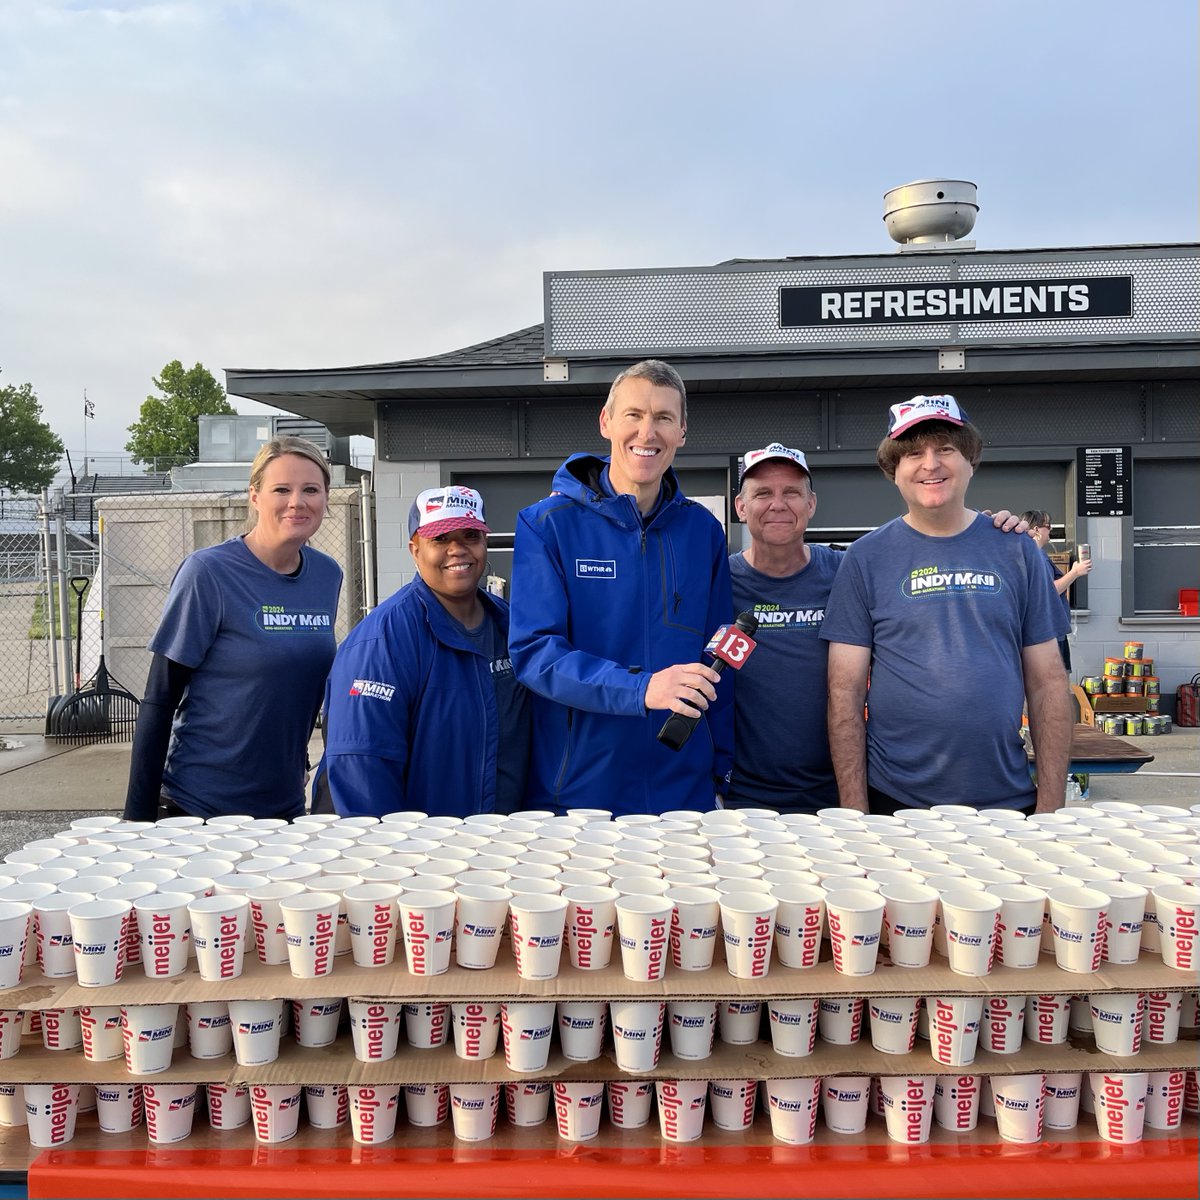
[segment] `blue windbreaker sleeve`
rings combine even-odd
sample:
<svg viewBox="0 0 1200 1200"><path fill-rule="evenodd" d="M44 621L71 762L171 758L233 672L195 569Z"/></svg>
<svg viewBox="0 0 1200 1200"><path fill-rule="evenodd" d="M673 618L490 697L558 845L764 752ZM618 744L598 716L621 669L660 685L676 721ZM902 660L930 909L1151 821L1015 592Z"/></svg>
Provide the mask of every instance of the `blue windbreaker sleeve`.
<svg viewBox="0 0 1200 1200"><path fill-rule="evenodd" d="M568 638L569 621L567 589L559 549L543 538L525 511L518 516L514 547L509 643L514 670L521 683L541 696L573 708L611 715L645 717L644 697L650 676L608 659L577 650ZM726 611L730 603L726 564Z"/></svg>
<svg viewBox="0 0 1200 1200"><path fill-rule="evenodd" d="M714 748L713 778L722 786L732 770L734 747L734 711L733 696L735 672L725 671L717 688L717 699L707 710L706 716ZM728 557L728 549L723 529L714 522L712 583L710 594L707 628L711 634L720 626L734 619L731 578Z"/></svg>
<svg viewBox="0 0 1200 1200"><path fill-rule="evenodd" d="M327 751L322 762L321 769L336 812L342 816L380 816L407 808L404 763L367 754L331 754Z"/></svg>

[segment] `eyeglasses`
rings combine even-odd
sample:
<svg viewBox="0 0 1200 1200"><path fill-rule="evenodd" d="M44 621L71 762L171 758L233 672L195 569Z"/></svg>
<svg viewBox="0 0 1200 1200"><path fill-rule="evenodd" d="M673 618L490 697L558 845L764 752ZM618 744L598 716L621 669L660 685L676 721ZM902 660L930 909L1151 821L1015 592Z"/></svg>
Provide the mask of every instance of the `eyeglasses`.
<svg viewBox="0 0 1200 1200"><path fill-rule="evenodd" d="M1044 530L1048 532L1053 528L1049 525L1035 525L1031 527L1031 531Z"/></svg>

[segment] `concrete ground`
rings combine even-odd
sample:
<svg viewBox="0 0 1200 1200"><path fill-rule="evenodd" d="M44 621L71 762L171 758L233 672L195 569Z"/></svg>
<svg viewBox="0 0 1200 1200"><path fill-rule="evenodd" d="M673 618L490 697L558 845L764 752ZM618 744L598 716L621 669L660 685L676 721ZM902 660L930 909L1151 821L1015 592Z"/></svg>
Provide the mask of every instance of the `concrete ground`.
<svg viewBox="0 0 1200 1200"><path fill-rule="evenodd" d="M131 748L129 744L104 744L70 747L46 743L40 733L0 733L0 739L23 746L0 751L0 856L35 838L49 836L83 814L98 812L120 812L123 807ZM1170 804L1184 809L1200 802L1200 729L1176 728L1170 735L1124 739L1156 757L1133 775L1091 775L1089 804L1101 800L1118 800L1143 804ZM320 734L315 738L311 756L314 764L320 754Z"/></svg>

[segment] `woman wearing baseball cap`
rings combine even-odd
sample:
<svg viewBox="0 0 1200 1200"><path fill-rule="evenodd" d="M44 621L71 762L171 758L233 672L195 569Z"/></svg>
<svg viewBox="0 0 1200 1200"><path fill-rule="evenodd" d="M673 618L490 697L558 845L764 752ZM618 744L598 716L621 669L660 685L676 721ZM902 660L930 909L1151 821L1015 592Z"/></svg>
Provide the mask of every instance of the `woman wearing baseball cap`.
<svg viewBox="0 0 1200 1200"><path fill-rule="evenodd" d="M465 486L445 486L420 492L409 512L410 549L418 575L360 622L338 649L325 691L325 749L314 787L314 808L331 808L343 815L379 815L404 809L456 816L516 809L524 795L531 727L528 694L513 673L508 651L508 604L479 587L487 567L487 527L481 494Z"/></svg>

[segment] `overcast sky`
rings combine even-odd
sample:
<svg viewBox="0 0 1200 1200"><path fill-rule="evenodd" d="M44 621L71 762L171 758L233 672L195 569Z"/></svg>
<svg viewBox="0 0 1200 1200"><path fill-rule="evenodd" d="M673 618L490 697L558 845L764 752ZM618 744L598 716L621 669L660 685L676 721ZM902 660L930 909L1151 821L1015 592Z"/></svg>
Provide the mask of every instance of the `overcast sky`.
<svg viewBox="0 0 1200 1200"><path fill-rule="evenodd" d="M541 321L543 270L710 264L728 258L888 251L881 194L908 180L939 175L976 181L982 210L973 236L982 249L1197 240L1197 6L1190 0L956 0L851 0L612 0L588 4L554 0L183 0L164 3L0 0L0 383L30 383L80 466L85 387L97 411L86 432L89 455L119 455L157 372L171 359L204 363L223 384L225 367L330 368L448 351Z"/></svg>

